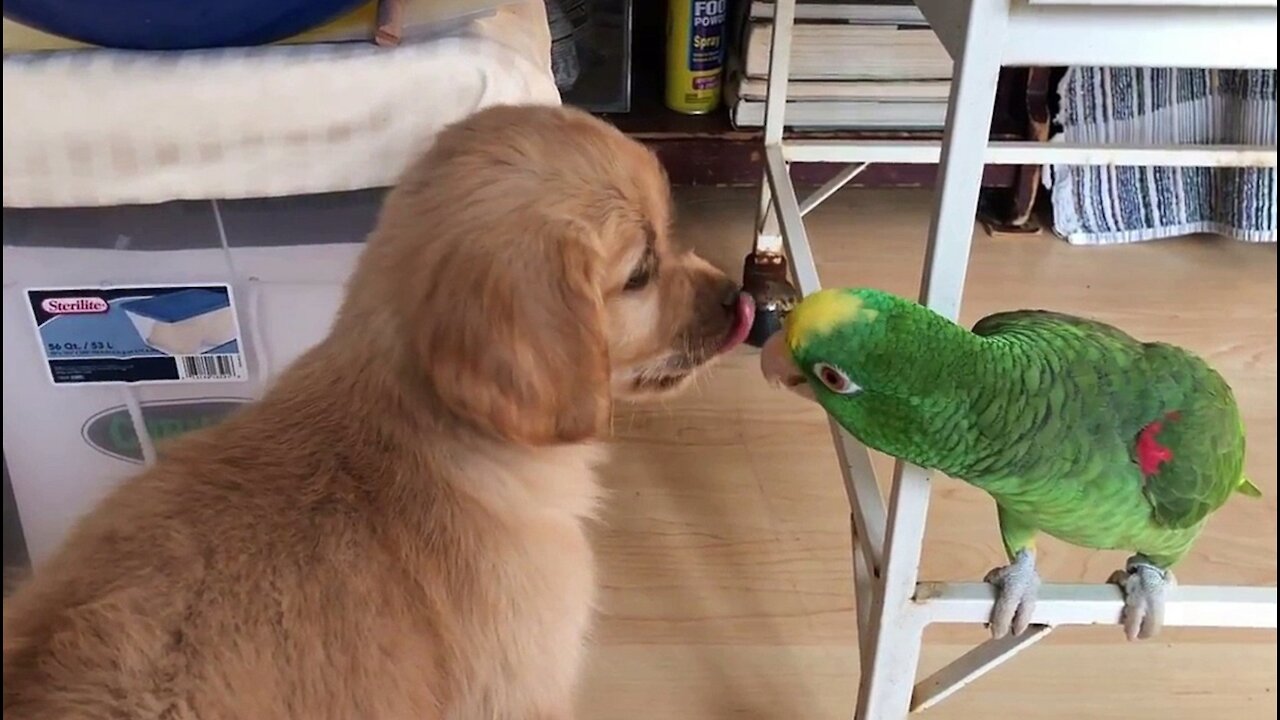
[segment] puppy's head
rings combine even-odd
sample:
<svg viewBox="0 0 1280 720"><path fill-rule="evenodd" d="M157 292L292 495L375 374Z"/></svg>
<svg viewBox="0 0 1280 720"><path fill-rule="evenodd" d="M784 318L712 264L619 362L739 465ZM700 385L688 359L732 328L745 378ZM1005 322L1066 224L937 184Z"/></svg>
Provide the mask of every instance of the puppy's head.
<svg viewBox="0 0 1280 720"><path fill-rule="evenodd" d="M638 397L675 390L711 358L743 341L752 321L752 305L725 275L671 241L669 188L659 163L647 149L587 114L565 108L503 107L483 111L444 131L424 158L409 169L389 196L350 289L346 317L375 324L385 309L405 367L456 419L505 440L531 445L579 441L600 435L607 427L612 397Z"/></svg>

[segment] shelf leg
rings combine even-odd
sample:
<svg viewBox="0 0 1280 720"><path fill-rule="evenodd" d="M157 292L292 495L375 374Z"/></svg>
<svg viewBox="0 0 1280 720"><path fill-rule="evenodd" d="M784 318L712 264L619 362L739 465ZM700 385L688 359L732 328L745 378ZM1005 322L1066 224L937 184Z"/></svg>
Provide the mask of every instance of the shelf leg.
<svg viewBox="0 0 1280 720"><path fill-rule="evenodd" d="M937 193L931 220L921 292L921 300L934 310L952 319L958 318L967 269L1000 69L1001 53L1007 28L1009 0L972 0L961 47L955 62L937 175Z"/></svg>
<svg viewBox="0 0 1280 720"><path fill-rule="evenodd" d="M966 275L979 192L1007 23L1008 0L971 0L964 22L963 44L956 57L939 166L937 195L932 216L921 289L921 301L952 320L958 316ZM928 471L899 462L895 471L886 536L884 571L869 620L873 630L869 663L863 667L856 714L857 720L901 720L908 715L923 636L924 618L911 608L924 538L930 484Z"/></svg>
<svg viewBox="0 0 1280 720"><path fill-rule="evenodd" d="M896 466L888 513L884 564L880 581L875 583L868 626L871 636L860 642L863 658L855 718L859 720L902 720L908 713L923 639L924 617L910 608L919 569L930 490L929 474L926 470L899 462Z"/></svg>
<svg viewBox="0 0 1280 720"><path fill-rule="evenodd" d="M799 294L788 280L787 262L783 253L783 240L780 230L775 195L767 176L769 170L767 166L762 176L759 207L757 213L753 251L744 261L743 290L752 296L756 303L755 321L746 342L759 348L774 333L781 329L782 319ZM771 34L771 47L766 95L764 139L766 148L780 146L782 141L796 0L777 0Z"/></svg>

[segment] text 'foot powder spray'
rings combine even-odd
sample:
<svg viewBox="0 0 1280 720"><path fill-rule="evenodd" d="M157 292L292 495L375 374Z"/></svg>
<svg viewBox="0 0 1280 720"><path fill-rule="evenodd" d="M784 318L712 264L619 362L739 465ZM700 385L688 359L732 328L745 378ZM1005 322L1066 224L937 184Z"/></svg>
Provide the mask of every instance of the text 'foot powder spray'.
<svg viewBox="0 0 1280 720"><path fill-rule="evenodd" d="M675 111L688 114L701 114L710 112L719 107L722 94L722 73L725 56L725 32L727 0L669 0L667 35L667 71L665 100L668 107Z"/></svg>

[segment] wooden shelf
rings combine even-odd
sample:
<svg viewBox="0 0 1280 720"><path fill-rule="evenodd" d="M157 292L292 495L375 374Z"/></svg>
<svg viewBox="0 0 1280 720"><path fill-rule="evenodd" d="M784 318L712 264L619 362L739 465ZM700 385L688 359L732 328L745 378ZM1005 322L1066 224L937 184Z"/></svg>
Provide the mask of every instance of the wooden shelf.
<svg viewBox="0 0 1280 720"><path fill-rule="evenodd" d="M724 108L704 116L683 115L667 109L662 103L660 87L654 85L653 79L637 73L633 80L632 112L604 116L629 135L649 145L663 161L674 185L757 186L762 176L762 131L758 129L739 129L733 127ZM936 167L924 165L874 165L855 180L854 185L880 187L919 187L931 185ZM792 133L788 135L816 139L938 139L941 132L894 132L845 131ZM797 164L792 170L796 183L804 185L820 185L840 170L832 165ZM1016 167L989 167L984 184L990 187L1012 187L1016 181ZM1020 135L1010 127L1002 127L993 132L993 139L1020 139Z"/></svg>
<svg viewBox="0 0 1280 720"><path fill-rule="evenodd" d="M634 9L631 112L601 115L631 136L651 146L663 162L674 185L757 186L762 178L762 130L733 128L725 107L703 116L684 115L667 109L663 103L665 2L637 3ZM1025 71L1012 70L1003 77L992 139L1024 139L1026 126L1025 113L1019 113L1019 82L1025 89ZM931 186L936 166L904 165L875 165L851 183L858 186L899 187ZM846 131L789 133L806 138L877 139L937 139L941 132L901 132ZM820 185L841 169L831 165L797 164L791 169L797 185ZM1017 167L989 167L983 184L988 187L1014 187L1018 175Z"/></svg>

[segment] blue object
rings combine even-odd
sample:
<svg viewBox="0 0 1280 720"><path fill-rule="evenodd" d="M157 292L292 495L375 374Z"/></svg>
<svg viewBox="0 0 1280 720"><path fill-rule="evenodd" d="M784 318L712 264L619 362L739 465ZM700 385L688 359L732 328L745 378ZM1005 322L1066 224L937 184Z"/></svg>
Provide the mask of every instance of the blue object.
<svg viewBox="0 0 1280 720"><path fill-rule="evenodd" d="M164 323L174 323L227 307L230 303L226 293L199 289L189 289L126 302L119 306L125 311Z"/></svg>
<svg viewBox="0 0 1280 720"><path fill-rule="evenodd" d="M176 50L269 44L315 28L364 4L368 0L3 0L3 14L6 18L48 33L103 47L140 50Z"/></svg>

